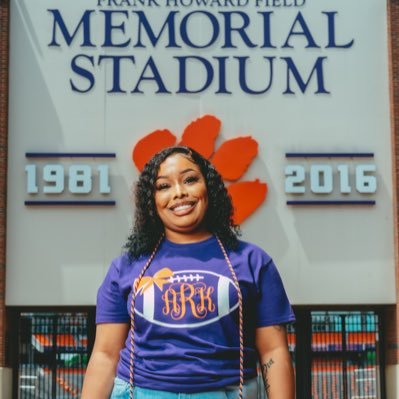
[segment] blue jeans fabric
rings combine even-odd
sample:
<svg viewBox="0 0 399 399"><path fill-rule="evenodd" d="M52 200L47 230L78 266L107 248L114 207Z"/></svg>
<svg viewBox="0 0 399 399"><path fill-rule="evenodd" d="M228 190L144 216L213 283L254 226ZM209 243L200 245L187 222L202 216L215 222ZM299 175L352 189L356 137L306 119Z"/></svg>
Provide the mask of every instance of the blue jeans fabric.
<svg viewBox="0 0 399 399"><path fill-rule="evenodd" d="M239 391L238 386L228 386L222 389L213 391L187 394L185 393L176 393L135 387L133 399L238 399L239 395ZM113 389L110 399L129 399L129 384L116 376ZM261 397L258 391L258 379L254 378L245 382L243 392L244 399L257 399Z"/></svg>

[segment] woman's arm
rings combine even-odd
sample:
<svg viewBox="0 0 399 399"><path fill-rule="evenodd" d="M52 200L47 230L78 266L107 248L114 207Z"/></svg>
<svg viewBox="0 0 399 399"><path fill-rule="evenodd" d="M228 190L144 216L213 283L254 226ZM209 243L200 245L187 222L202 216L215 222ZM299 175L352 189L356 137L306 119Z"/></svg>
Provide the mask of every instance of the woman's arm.
<svg viewBox="0 0 399 399"><path fill-rule="evenodd" d="M96 330L96 336L92 354L86 372L82 392L81 399L108 399L111 393L116 372L116 369L119 358L119 352L124 346L127 336L129 328L129 323L108 323L104 324L98 324Z"/></svg>
<svg viewBox="0 0 399 399"><path fill-rule="evenodd" d="M256 345L259 355L264 383L268 399L295 399L295 387L294 376L291 357L289 353L287 340L286 329L284 325L274 325L276 326L261 327L256 329Z"/></svg>

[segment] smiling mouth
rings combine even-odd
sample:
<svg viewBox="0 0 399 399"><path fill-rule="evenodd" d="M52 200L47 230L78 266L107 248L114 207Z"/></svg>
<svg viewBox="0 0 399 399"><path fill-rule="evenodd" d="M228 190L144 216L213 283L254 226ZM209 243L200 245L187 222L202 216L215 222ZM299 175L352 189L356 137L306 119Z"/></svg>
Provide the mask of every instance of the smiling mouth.
<svg viewBox="0 0 399 399"><path fill-rule="evenodd" d="M197 203L193 201L191 202L186 202L174 205L171 207L169 209L176 214L180 215L184 215L188 213L193 209L196 204Z"/></svg>

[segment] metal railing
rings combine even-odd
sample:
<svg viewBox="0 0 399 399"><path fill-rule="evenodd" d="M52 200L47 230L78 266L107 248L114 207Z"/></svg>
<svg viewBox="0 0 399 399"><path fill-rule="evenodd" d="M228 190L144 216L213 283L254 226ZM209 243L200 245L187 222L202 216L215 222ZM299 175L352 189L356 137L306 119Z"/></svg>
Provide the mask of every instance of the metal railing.
<svg viewBox="0 0 399 399"><path fill-rule="evenodd" d="M79 398L88 358L88 325L87 314L83 313L21 313L19 319L19 336L18 399L46 399L50 398L65 399Z"/></svg>
<svg viewBox="0 0 399 399"><path fill-rule="evenodd" d="M384 365L381 359L380 324L379 315L372 311L309 311L301 312L297 325L288 325L287 330L289 347L296 370L297 386L302 387L297 390L297 399L384 399L383 376ZM16 343L15 348L16 377L15 395L20 399L68 399L79 398L89 354L94 338L94 308L85 312L17 312L14 327ZM259 398L265 398L262 393ZM297 330L301 325L301 331Z"/></svg>
<svg viewBox="0 0 399 399"><path fill-rule="evenodd" d="M380 378L380 359L379 320L378 315L373 312L312 312L311 316L312 324L311 355L312 399L381 399Z"/></svg>

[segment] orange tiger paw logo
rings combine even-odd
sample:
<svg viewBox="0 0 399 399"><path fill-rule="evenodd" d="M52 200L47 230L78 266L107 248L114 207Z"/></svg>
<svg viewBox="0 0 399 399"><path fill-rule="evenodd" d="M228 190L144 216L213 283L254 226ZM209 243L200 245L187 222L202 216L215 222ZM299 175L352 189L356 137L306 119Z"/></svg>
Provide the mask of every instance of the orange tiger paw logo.
<svg viewBox="0 0 399 399"><path fill-rule="evenodd" d="M179 142L174 134L167 129L153 131L138 141L133 150L132 157L135 165L140 172L148 160L156 153L167 147L178 144L193 148L212 163L225 181L231 183L226 185L234 206L234 222L239 225L265 201L267 192L267 184L256 179L255 181L238 181L245 173L258 153L258 143L250 136L232 138L224 142L215 150L215 142L220 132L221 126L221 121L213 115L205 115L190 123L185 129Z"/></svg>

